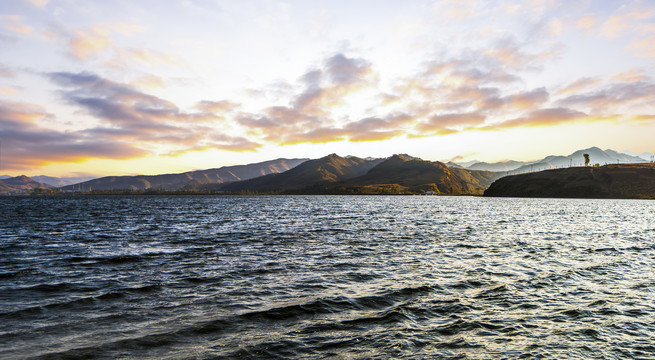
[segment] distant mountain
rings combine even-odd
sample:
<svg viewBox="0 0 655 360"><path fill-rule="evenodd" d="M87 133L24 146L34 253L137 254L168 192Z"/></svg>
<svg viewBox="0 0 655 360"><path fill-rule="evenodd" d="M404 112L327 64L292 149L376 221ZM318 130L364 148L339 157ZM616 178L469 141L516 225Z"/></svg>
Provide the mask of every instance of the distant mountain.
<svg viewBox="0 0 655 360"><path fill-rule="evenodd" d="M445 164L450 168L454 167L467 168L472 165L481 162L478 160L472 160L463 162L457 162L449 161Z"/></svg>
<svg viewBox="0 0 655 360"><path fill-rule="evenodd" d="M269 174L287 171L308 160L306 159L277 159L264 162L245 165L230 166L213 169L193 171L176 174L121 176L114 176L104 177L72 185L64 186L63 190L88 192L94 190L170 190L191 189L203 184L220 184L258 177Z"/></svg>
<svg viewBox="0 0 655 360"><path fill-rule="evenodd" d="M626 154L634 157L638 157L644 160L649 162L654 160L655 156L655 154L654 153L646 152L639 154L629 151L624 151L621 153Z"/></svg>
<svg viewBox="0 0 655 360"><path fill-rule="evenodd" d="M53 188L50 185L38 182L24 175L20 176L0 179L0 193L6 194L9 193L28 193L32 190L37 188L46 189Z"/></svg>
<svg viewBox="0 0 655 360"><path fill-rule="evenodd" d="M496 181L484 192L484 196L501 197L533 197L576 198L634 198L655 199L655 163L642 163L638 164L613 164L597 167L575 167L549 170L531 173L507 176Z"/></svg>
<svg viewBox="0 0 655 360"><path fill-rule="evenodd" d="M300 189L316 185L324 185L347 179L353 178L364 174L376 165L383 161L383 159L364 159L356 157L342 157L335 154L331 154L322 158L307 161L288 171L224 185L221 189L227 191L251 191L266 192L278 190Z"/></svg>
<svg viewBox="0 0 655 360"><path fill-rule="evenodd" d="M510 161L497 162L495 163L479 162L472 164L466 168L470 170L479 170L499 172L505 172L514 170L529 163L524 162L509 160Z"/></svg>
<svg viewBox="0 0 655 360"><path fill-rule="evenodd" d="M13 176L5 175L0 175L0 180L5 179L11 178Z"/></svg>
<svg viewBox="0 0 655 360"><path fill-rule="evenodd" d="M84 177L54 177L42 175L38 176L31 176L32 179L36 181L51 185L55 187L62 187L68 185L70 185L87 181L97 178L98 177L88 177L90 176Z"/></svg>
<svg viewBox="0 0 655 360"><path fill-rule="evenodd" d="M603 150L597 147L593 147L587 149L579 150L567 156L549 156L539 161L525 165L513 171L517 173L535 171L556 168L564 168L572 166L584 166L584 154L589 154L590 158L590 165L598 164L600 165L622 163L641 163L646 162L644 159L623 153L619 153L611 149Z"/></svg>

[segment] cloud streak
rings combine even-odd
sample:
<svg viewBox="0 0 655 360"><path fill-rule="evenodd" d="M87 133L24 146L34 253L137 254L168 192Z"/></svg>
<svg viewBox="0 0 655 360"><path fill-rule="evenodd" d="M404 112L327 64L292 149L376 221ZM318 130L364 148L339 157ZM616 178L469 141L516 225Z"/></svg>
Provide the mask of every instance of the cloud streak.
<svg viewBox="0 0 655 360"><path fill-rule="evenodd" d="M3 154L3 165L4 169L22 170L40 166L54 162L76 162L86 160L90 158L123 159L139 157L146 155L145 151L128 143L113 140L107 137L95 136L84 131L72 132L63 132L44 127L38 123L53 116L40 107L32 104L20 103L0 102L0 136L2 140Z"/></svg>

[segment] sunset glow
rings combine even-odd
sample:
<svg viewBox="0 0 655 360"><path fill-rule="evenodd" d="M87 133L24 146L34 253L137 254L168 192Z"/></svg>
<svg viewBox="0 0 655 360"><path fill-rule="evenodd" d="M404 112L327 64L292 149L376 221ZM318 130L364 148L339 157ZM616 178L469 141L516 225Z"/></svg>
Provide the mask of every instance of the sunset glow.
<svg viewBox="0 0 655 360"><path fill-rule="evenodd" d="M655 152L655 4L647 1L591 1L573 2L550 0L481 2L433 1L183 1L175 2L143 1L8 0L0 4L0 175L105 175L169 173L262 161L277 158L315 158L330 154L383 157L402 152L428 160L531 160L593 146L638 152Z"/></svg>

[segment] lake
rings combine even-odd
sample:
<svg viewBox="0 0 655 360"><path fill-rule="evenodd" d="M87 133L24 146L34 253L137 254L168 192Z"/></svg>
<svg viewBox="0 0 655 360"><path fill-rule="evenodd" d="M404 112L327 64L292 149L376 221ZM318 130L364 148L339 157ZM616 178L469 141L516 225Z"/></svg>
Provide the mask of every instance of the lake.
<svg viewBox="0 0 655 360"><path fill-rule="evenodd" d="M528 358L653 359L655 353L655 201L401 196L81 196L77 197L0 197L0 358L106 358L327 359L414 358L467 359Z"/></svg>

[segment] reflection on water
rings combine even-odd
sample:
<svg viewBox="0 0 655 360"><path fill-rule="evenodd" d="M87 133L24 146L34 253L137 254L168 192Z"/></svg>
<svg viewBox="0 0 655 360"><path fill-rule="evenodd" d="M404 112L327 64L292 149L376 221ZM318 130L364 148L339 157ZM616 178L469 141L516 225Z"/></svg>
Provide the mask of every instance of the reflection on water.
<svg viewBox="0 0 655 360"><path fill-rule="evenodd" d="M652 201L512 199L453 197L353 197L327 196L193 197L0 198L0 339L0 358L50 357L259 358L465 358L652 358L655 353L655 224L655 207Z"/></svg>

